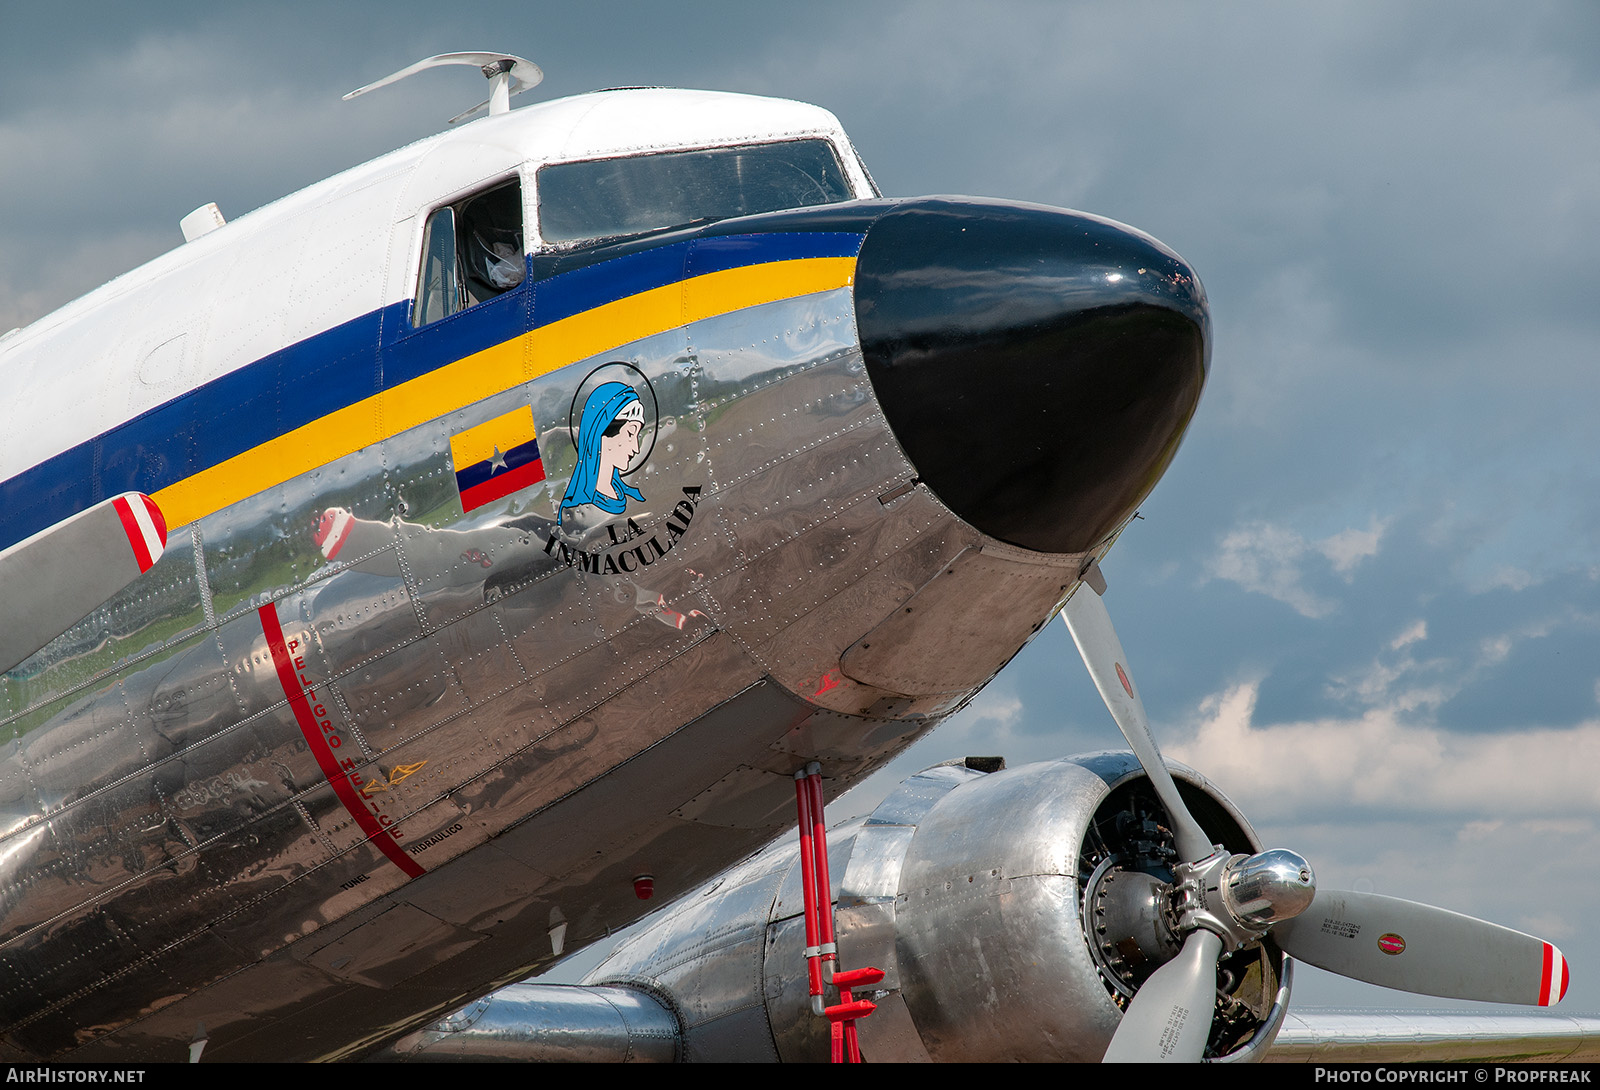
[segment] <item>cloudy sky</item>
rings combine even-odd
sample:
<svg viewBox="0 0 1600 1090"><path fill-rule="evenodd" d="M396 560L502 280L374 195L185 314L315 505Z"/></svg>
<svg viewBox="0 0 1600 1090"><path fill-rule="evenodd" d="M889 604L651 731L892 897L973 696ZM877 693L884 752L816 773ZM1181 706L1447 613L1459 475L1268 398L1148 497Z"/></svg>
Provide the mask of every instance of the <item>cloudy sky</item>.
<svg viewBox="0 0 1600 1090"><path fill-rule="evenodd" d="M473 3L73 4L0 3L0 331L25 322L178 243L178 219L209 200L230 217L436 129L482 93L470 70L434 72L349 104L339 95L433 52L495 48L532 57L548 76L523 102L622 84L684 85L778 95L822 103L842 119L886 194L987 194L1085 209L1142 227L1185 255L1205 280L1216 323L1212 378L1183 452L1105 566L1111 607L1165 749L1208 774L1243 807L1265 839L1304 852L1324 883L1431 901L1537 933L1563 946L1575 969L1567 1010L1600 1012L1600 946L1587 923L1600 879L1600 442L1595 421L1600 399L1600 7L1591 4L1353 3L1326 5L1103 3ZM1058 623L1026 650L968 710L899 762L900 774L954 755L1003 752L1015 764L1120 742ZM1304 969L1300 1001L1380 1006L1408 1000Z"/></svg>

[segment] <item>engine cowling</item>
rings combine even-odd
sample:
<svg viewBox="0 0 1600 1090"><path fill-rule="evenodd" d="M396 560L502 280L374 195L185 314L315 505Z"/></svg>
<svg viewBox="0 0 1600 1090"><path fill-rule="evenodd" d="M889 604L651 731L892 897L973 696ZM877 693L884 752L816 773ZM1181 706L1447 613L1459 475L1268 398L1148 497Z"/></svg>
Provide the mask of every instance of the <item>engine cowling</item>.
<svg viewBox="0 0 1600 1090"><path fill-rule="evenodd" d="M995 772L986 758L931 768L903 782L870 816L830 832L830 869L835 878L840 968L874 965L887 973L874 996L879 1010L858 1024L863 1055L871 1061L1099 1060L1137 986L1178 950L1167 894L1176 853L1165 815L1131 754L1113 751ZM821 1060L828 1055L828 1024L811 1013L806 980L800 872L796 845L783 840L690 894L614 951L585 981L641 988L672 1009L682 1029L682 1055L689 1060ZM1281 953L1268 941L1250 945L1223 959L1209 1057L1253 1060L1263 1054L1286 1013L1290 971ZM1239 854L1260 851L1254 833L1233 805L1198 773L1173 765L1185 801L1214 841Z"/></svg>

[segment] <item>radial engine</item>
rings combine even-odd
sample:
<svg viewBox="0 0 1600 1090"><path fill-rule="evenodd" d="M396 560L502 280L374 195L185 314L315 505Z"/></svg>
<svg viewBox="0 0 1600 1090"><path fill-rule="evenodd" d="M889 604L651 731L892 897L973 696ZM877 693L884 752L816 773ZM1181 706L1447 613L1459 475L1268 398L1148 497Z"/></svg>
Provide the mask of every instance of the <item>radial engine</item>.
<svg viewBox="0 0 1600 1090"><path fill-rule="evenodd" d="M829 834L840 969L876 966L886 975L871 993L877 1011L857 1023L862 1054L870 1061L1100 1060L1139 986L1181 950L1182 885L1172 870L1180 861L1168 819L1132 753L1105 752L1007 770L997 757L936 766L902 782L869 816L837 827ZM807 988L801 874L796 843L782 840L684 897L623 943L578 986L518 984L396 1044L387 1059L535 1058L790 1062L827 1059L829 1024L814 1014ZM1207 1057L1235 1061L1261 1058L1286 1013L1291 965L1270 938L1246 940L1221 958ZM1201 775L1173 764L1182 798L1211 839L1233 855L1232 887L1259 884L1272 863L1238 809Z"/></svg>

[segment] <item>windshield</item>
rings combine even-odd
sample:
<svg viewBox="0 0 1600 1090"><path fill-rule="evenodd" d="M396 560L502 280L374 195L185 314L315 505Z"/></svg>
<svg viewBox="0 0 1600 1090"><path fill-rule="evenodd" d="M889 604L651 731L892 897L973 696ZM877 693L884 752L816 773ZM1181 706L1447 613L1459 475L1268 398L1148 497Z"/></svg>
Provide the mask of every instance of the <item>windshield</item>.
<svg viewBox="0 0 1600 1090"><path fill-rule="evenodd" d="M850 200L853 196L833 147L826 139L806 139L786 142L655 154L547 165L537 175L540 228L544 241L553 243L642 233L691 223Z"/></svg>

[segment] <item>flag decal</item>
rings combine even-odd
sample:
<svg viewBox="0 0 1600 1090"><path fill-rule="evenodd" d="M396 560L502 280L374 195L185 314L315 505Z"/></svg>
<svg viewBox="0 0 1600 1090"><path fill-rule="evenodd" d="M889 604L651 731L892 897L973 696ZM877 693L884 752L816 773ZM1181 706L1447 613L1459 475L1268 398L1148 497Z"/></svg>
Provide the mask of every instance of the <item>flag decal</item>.
<svg viewBox="0 0 1600 1090"><path fill-rule="evenodd" d="M524 406L453 435L450 441L452 461L464 514L545 480L545 475L531 408Z"/></svg>

